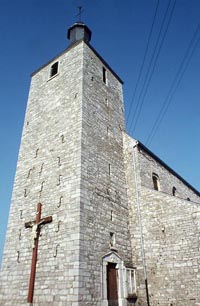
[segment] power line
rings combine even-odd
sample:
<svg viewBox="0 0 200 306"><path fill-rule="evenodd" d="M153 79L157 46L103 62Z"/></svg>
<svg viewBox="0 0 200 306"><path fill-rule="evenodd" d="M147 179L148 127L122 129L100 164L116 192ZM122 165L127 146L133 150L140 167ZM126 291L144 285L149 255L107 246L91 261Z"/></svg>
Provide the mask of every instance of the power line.
<svg viewBox="0 0 200 306"><path fill-rule="evenodd" d="M147 92L151 81L153 76L158 59L160 53L166 36L169 26L171 21L175 6L176 1L175 1L171 11L169 19L163 37L160 45L156 56L155 59L151 73L148 81L144 92L143 95L142 100L139 106L138 114L134 124L133 131L134 131L137 125L138 120L140 116Z"/></svg>
<svg viewBox="0 0 200 306"><path fill-rule="evenodd" d="M162 122L167 111L168 110L171 103L174 95L179 86L185 72L188 66L194 52L196 48L200 41L200 38L199 38L196 43L188 60L183 70L181 75L177 81L177 83L172 93L170 94L168 94L165 105L163 107L159 113L159 114L157 117L153 127L146 142L146 145L149 145L157 132ZM168 99L168 104L167 102Z"/></svg>
<svg viewBox="0 0 200 306"><path fill-rule="evenodd" d="M148 37L148 39L144 54L141 67L140 66L140 70L137 79L133 94L130 105L130 107L127 119L127 124L129 121L129 119L134 103L133 104L135 97L136 93L139 83L144 66L146 59L150 43L153 30L153 29L155 22L159 5L160 0L158 0L157 3L153 19L150 30Z"/></svg>
<svg viewBox="0 0 200 306"><path fill-rule="evenodd" d="M145 80L144 85L141 91L138 102L138 110L136 119L132 130L133 133L137 125L138 120L140 116L147 92L154 73L157 62L167 33L173 14L175 8L176 0L175 0L172 8L170 14L168 21L161 40L159 47L158 46L158 45L162 31L163 25L164 25L168 10L170 6L171 2L171 0L169 3L160 31L157 41L154 54L153 54ZM157 54L156 52L157 46L158 48ZM154 65L153 66L153 67L150 66Z"/></svg>
<svg viewBox="0 0 200 306"><path fill-rule="evenodd" d="M194 42L195 40L199 31L200 31L200 24L199 24L194 32L194 33L185 53L180 65L166 97L158 115L150 132L145 145L149 145L159 128L167 111L168 110L171 103L174 95L179 86L182 79L187 68L196 49L200 41L200 37L197 39L195 45Z"/></svg>
<svg viewBox="0 0 200 306"><path fill-rule="evenodd" d="M157 36L156 44L154 48L152 56L150 61L145 79L139 96L137 105L136 110L132 118L131 124L131 128L132 127L134 120L136 120L132 129L130 129L130 132L135 130L138 121L144 102L151 80L153 76L158 59L169 27L173 14L175 8L176 0L174 1L173 6L171 9L169 18L168 19L167 24L163 34L163 28L165 24L168 13L172 0L170 0L167 7L161 26L158 37ZM160 41L161 38L161 43Z"/></svg>
<svg viewBox="0 0 200 306"><path fill-rule="evenodd" d="M170 6L171 0L169 0L168 3L168 5L164 15L158 36L153 51L150 61L145 78L144 82L143 83L142 90L140 92L139 98L137 104L136 103L136 108L132 118L130 127L132 127L133 123L135 119L136 115L137 114L140 101L141 96L143 91L146 84L146 83L149 73L154 57L160 38L162 31L167 15L168 11ZM131 132L131 129L130 130Z"/></svg>

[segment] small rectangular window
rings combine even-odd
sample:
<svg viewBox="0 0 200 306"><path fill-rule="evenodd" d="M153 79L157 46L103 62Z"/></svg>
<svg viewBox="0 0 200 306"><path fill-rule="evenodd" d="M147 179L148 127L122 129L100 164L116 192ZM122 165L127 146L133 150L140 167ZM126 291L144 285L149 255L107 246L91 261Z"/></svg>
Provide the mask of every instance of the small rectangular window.
<svg viewBox="0 0 200 306"><path fill-rule="evenodd" d="M54 63L51 67L50 76L50 78L57 74L58 72L58 62Z"/></svg>
<svg viewBox="0 0 200 306"><path fill-rule="evenodd" d="M103 66L103 81L106 85L107 83L107 71Z"/></svg>

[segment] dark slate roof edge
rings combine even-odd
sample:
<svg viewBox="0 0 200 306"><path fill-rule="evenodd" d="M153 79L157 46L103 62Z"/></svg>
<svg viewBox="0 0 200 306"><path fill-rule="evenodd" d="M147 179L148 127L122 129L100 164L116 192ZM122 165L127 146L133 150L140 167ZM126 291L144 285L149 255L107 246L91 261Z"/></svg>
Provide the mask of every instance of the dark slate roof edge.
<svg viewBox="0 0 200 306"><path fill-rule="evenodd" d="M152 157L156 160L164 167L175 176L179 179L187 186L192 190L199 196L200 196L200 192L196 189L190 184L182 177L176 172L171 168L156 155L151 151L144 145L139 141L137 141L138 147L139 147L145 151Z"/></svg>
<svg viewBox="0 0 200 306"><path fill-rule="evenodd" d="M59 57L67 52L71 49L76 46L82 41L84 40L79 40L81 41L78 41L72 45L68 47L61 52L59 53L46 63L36 70L31 74L31 78L33 76L41 70L52 62L53 62Z"/></svg>
<svg viewBox="0 0 200 306"><path fill-rule="evenodd" d="M114 71L107 63L99 54L90 44L82 39L81 39L58 54L46 63L36 70L31 74L31 77L35 75L37 73L42 69L48 65L52 62L53 62L59 57L63 54L67 52L71 49L76 46L83 41L88 45L88 46L102 62L111 72L118 80L123 86L123 82L120 78Z"/></svg>
<svg viewBox="0 0 200 306"><path fill-rule="evenodd" d="M124 82L122 80L114 71L109 65L99 54L88 42L85 42L88 46L95 54L103 63L112 73L118 80L123 86Z"/></svg>

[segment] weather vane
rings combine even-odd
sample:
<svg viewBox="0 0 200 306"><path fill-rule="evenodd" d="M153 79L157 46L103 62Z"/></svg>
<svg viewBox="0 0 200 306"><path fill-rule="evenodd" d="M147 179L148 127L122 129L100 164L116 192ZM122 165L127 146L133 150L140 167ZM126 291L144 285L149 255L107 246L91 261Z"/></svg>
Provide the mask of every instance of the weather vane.
<svg viewBox="0 0 200 306"><path fill-rule="evenodd" d="M82 13L84 12L83 7L81 6L76 7L79 9L79 13L75 16L78 17L79 20L77 20L81 22Z"/></svg>

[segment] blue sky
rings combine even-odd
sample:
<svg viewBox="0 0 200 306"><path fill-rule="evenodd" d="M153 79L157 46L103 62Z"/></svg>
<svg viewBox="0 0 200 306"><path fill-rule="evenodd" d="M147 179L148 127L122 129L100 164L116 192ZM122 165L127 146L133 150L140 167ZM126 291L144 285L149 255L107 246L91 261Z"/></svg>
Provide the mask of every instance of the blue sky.
<svg viewBox="0 0 200 306"><path fill-rule="evenodd" d="M0 82L1 86L0 95L1 108L0 113L0 135L1 139L0 162L0 263L2 254L15 171L30 81L30 74L67 47L68 43L66 37L67 28L76 22L77 6L84 6L83 21L92 29L92 38L91 43L94 47L124 81L124 95L126 114L129 119L127 124L128 130L131 135L145 144L159 112L167 96L185 53L200 20L200 0L177 0L167 30L167 25L175 0L160 0L143 71L139 80L136 93L133 100L134 90L136 86L158 0L65 0L17 0L0 0L1 7L0 14L1 59L0 66ZM173 93L170 105L154 137L148 147L198 190L200 185L200 126L199 122L200 112L200 88L199 84L200 76L200 44L197 45L185 70L179 85ZM143 95L142 90L145 79L156 42L168 4L169 8L160 38L160 51L157 60L149 86L146 90L146 96L139 101L144 101L139 117L137 105L139 97ZM197 32L196 41L200 37L200 33ZM135 116L135 120L131 126L132 117ZM132 131L136 121L136 128ZM165 39L163 36L166 30Z"/></svg>

